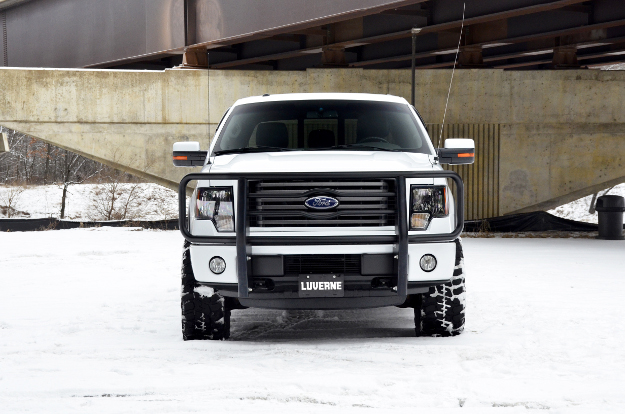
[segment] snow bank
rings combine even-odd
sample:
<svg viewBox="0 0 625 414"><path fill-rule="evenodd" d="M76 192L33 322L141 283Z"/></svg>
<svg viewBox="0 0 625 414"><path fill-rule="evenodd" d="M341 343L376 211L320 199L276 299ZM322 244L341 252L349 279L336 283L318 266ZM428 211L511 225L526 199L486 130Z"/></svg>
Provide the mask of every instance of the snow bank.
<svg viewBox="0 0 625 414"><path fill-rule="evenodd" d="M539 410L557 413L625 412L625 332L622 328L622 305L625 294L625 242L581 239L465 239L468 306L466 332L455 338L414 338L412 310L392 308L343 311L303 311L233 310L231 340L224 342L182 341L180 331L179 281L182 239L179 233L119 228L99 228L30 233L0 233L0 412L99 413L209 412L214 413L418 413L422 412L517 413Z"/></svg>
<svg viewBox="0 0 625 414"><path fill-rule="evenodd" d="M152 220L161 220L174 218L178 217L177 193L159 185L150 183L143 183L138 185L139 201L131 210L131 219ZM60 217L62 193L62 187L55 185L47 185L45 186L28 186L20 196L14 209L28 214L20 214L16 217L40 218L45 217ZM94 210L92 206L95 192L104 186L100 184L82 184L69 186L66 202L66 218L80 220L101 219L93 216ZM134 184L125 184L120 184L120 192L127 192ZM8 191L6 187L0 186L0 200L2 200L2 194ZM0 211L0 218L4 217Z"/></svg>
<svg viewBox="0 0 625 414"><path fill-rule="evenodd" d="M590 214L589 211L593 195L590 195L548 211L550 214L567 219L584 222L594 223L598 223L598 213ZM614 195L625 196L625 184L621 184L611 189L607 194L610 195ZM604 195L605 190L599 192L599 196Z"/></svg>

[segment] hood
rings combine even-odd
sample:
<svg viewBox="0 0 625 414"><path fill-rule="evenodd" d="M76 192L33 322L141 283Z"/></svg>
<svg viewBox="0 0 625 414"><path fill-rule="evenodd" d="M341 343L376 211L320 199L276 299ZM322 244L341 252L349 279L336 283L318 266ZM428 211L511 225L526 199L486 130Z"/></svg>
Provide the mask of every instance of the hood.
<svg viewBox="0 0 625 414"><path fill-rule="evenodd" d="M402 171L433 170L429 155L414 153L371 151L294 151L290 152L258 153L221 155L211 159L212 164L205 167L206 173L210 167L210 173L280 172L346 172L369 171Z"/></svg>

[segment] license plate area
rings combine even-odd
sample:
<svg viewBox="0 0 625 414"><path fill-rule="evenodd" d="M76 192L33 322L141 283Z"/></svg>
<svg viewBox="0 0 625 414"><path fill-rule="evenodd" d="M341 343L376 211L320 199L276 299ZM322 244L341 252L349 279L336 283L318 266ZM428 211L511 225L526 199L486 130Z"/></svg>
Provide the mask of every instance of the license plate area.
<svg viewBox="0 0 625 414"><path fill-rule="evenodd" d="M308 297L344 297L344 275L334 274L311 274L307 275L299 275L298 280L298 287L299 297L305 298Z"/></svg>

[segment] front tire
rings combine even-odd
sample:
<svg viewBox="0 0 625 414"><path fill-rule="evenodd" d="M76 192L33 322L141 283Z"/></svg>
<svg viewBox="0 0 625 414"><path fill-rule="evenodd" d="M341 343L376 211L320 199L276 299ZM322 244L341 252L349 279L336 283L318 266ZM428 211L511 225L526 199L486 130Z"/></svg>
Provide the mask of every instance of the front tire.
<svg viewBox="0 0 625 414"><path fill-rule="evenodd" d="M230 310L226 305L224 297L217 293L211 288L199 285L194 277L190 255L190 243L185 241L183 248L181 276L182 276L181 298L182 320L182 334L184 340L224 340L230 337Z"/></svg>
<svg viewBox="0 0 625 414"><path fill-rule="evenodd" d="M462 245L460 239L456 239L456 254L454 270L452 278L448 283L430 288L430 292L422 295L418 306L414 308L415 318L415 330L417 336L428 336L439 337L456 336L463 332L465 321L465 290L464 259Z"/></svg>

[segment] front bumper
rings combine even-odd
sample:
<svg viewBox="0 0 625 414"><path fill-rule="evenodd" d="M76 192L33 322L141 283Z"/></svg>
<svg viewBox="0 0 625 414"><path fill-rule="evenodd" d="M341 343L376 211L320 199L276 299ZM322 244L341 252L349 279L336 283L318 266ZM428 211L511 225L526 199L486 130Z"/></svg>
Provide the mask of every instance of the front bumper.
<svg viewBox="0 0 625 414"><path fill-rule="evenodd" d="M294 308L303 309L371 307L400 304L404 302L405 298L398 297L396 290L398 283L397 269L398 265L397 245L318 245L316 246L253 246L248 253L247 268L250 290L247 298L255 300L244 306L279 308ZM456 250L455 242L408 244L408 270L407 295L427 292L430 286L446 283L452 277ZM345 298L316 298L312 300L308 298L299 298L297 282L299 273L286 263L288 259L299 256L302 252L306 253L308 263L319 263L316 268L324 268L322 261L332 257L355 257L359 259L358 265L331 273L345 275ZM238 274L236 266L236 247L219 245L191 245L191 255L194 274L198 283L214 288L224 296L239 297L238 286ZM209 270L208 263L213 256L222 257L226 262L226 270L221 275L215 275ZM425 272L420 268L419 261L424 254L433 254L437 260L437 267L432 272ZM375 262L384 264L380 266L371 266L363 257L375 258ZM353 301L357 298L363 299L359 301Z"/></svg>
<svg viewBox="0 0 625 414"><path fill-rule="evenodd" d="M463 185L459 175L450 171L429 171L416 173L403 172L389 173L357 173L360 178L383 178L396 180L398 218L394 235L366 236L312 236L304 237L282 236L249 236L247 209L248 180L279 178L284 174L259 173L247 174L244 178L230 174L188 174L180 183L179 195L180 229L185 239L192 243L191 254L194 271L197 280L221 291L224 295L237 297L243 306L275 308L331 309L402 305L410 294L425 292L429 286L445 283L452 277L455 254L455 240L463 229ZM391 284L382 289L348 289L347 278L344 298L299 298L295 290L287 288L275 291L261 289L251 269L251 261L255 255L268 254L286 254L290 251L311 254L330 254L345 253L351 250L359 253L392 254L396 261L392 275L378 275L391 278ZM213 237L194 236L188 231L186 215L186 187L191 180L237 180L235 203L235 215L236 237L211 236ZM456 227L451 233L408 235L408 223L406 178L450 178L456 183ZM207 262L214 256L219 256L226 260L227 269L218 282L208 269ZM439 258L437 269L425 276L418 263L422 255L430 252ZM355 173L300 173L289 175L291 179L306 178L344 178L353 177ZM351 278L355 285L372 284L366 279L376 275L361 275Z"/></svg>

